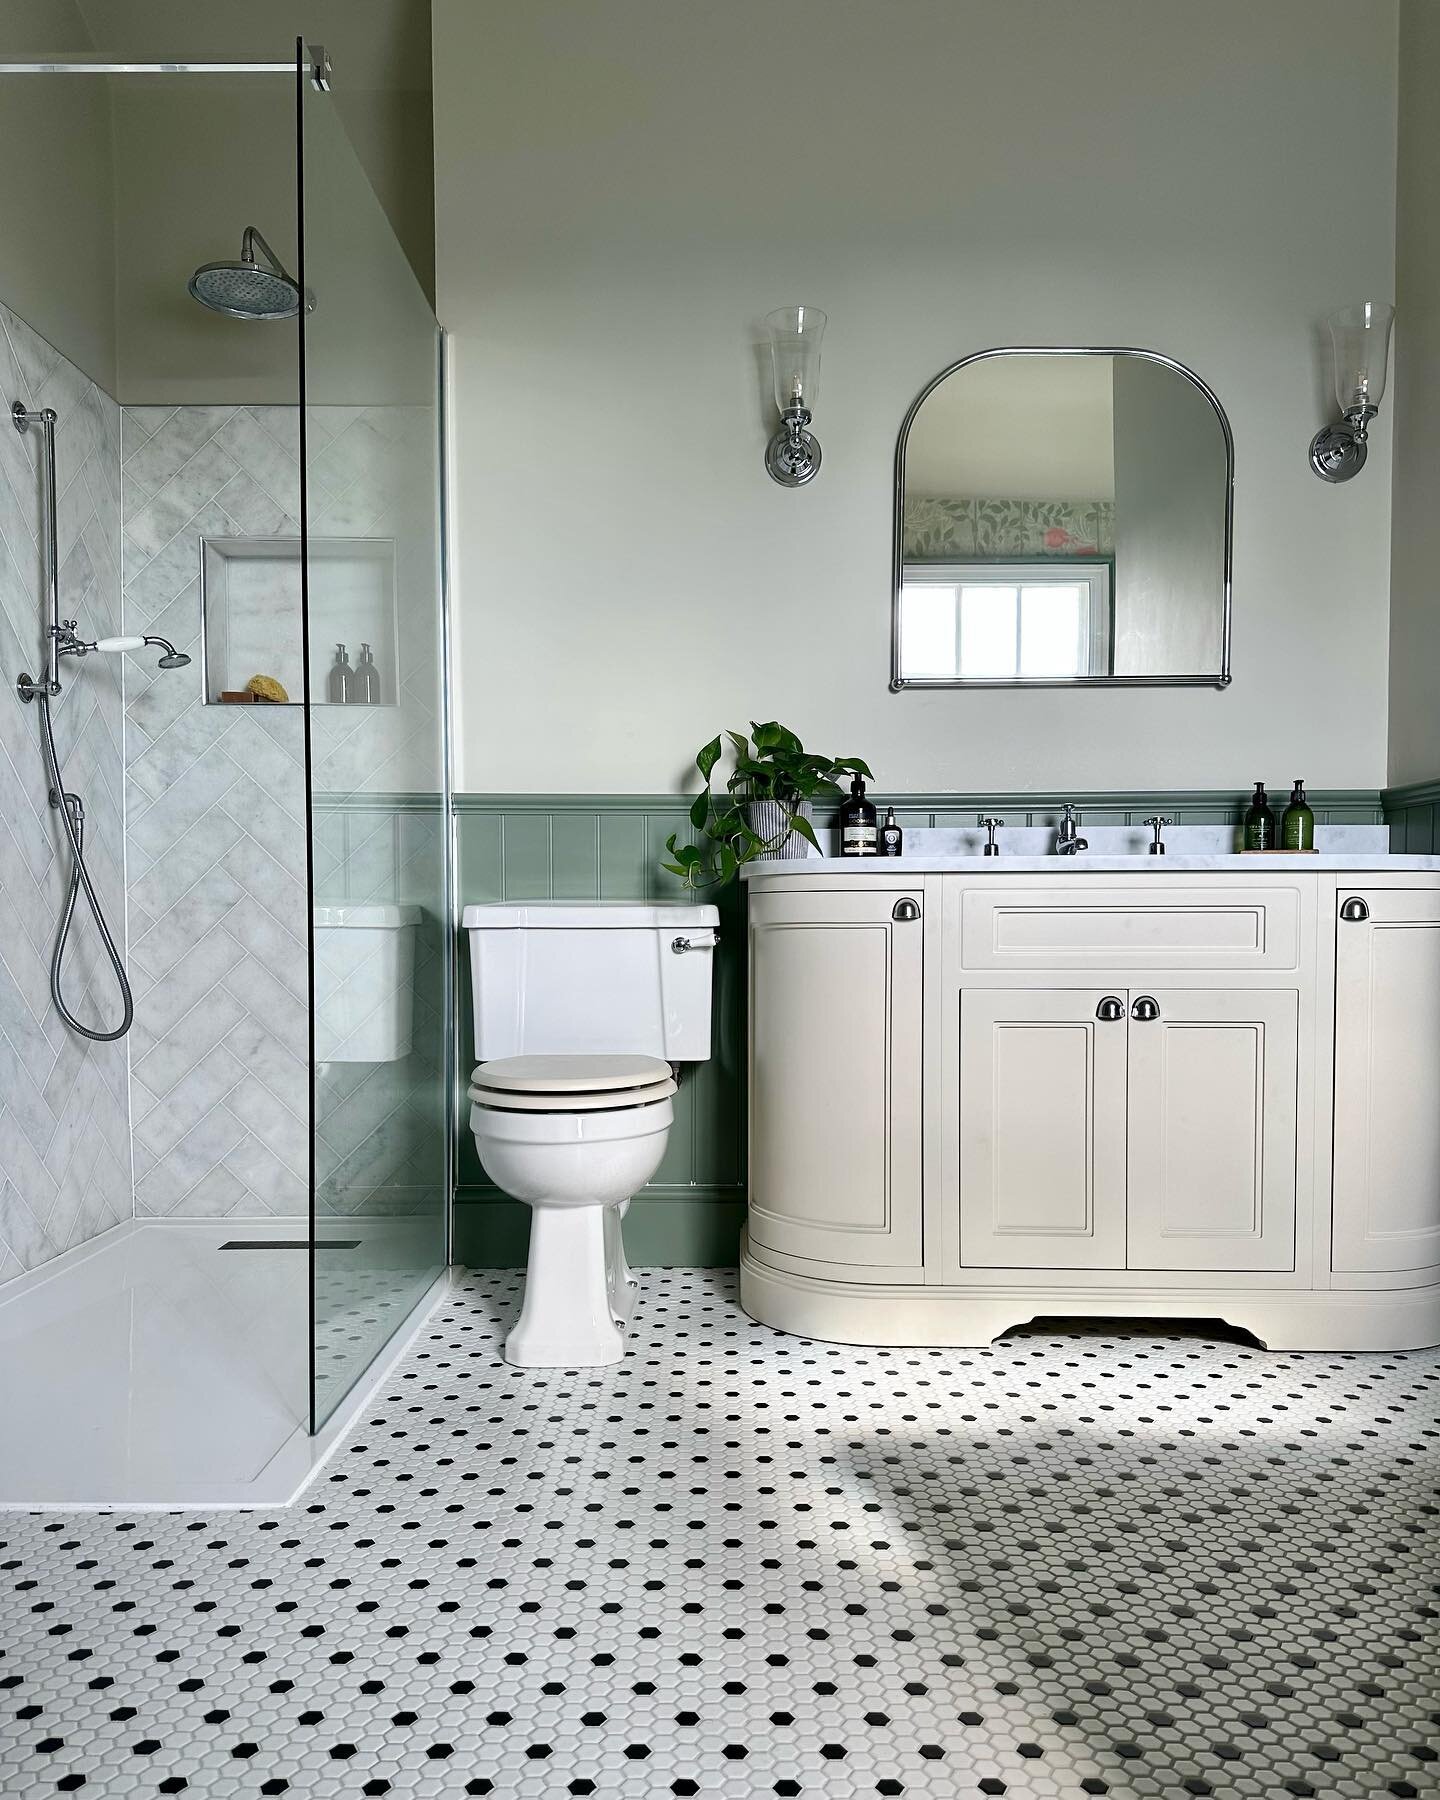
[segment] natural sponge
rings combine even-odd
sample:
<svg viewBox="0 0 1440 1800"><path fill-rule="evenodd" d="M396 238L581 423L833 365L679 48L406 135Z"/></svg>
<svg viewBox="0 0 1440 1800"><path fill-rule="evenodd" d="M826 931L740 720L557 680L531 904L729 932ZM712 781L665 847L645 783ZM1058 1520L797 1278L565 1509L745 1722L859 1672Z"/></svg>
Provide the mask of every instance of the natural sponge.
<svg viewBox="0 0 1440 1800"><path fill-rule="evenodd" d="M286 703L289 698L287 690L276 678L262 674L255 674L246 684L246 691L254 695L257 700L280 703Z"/></svg>

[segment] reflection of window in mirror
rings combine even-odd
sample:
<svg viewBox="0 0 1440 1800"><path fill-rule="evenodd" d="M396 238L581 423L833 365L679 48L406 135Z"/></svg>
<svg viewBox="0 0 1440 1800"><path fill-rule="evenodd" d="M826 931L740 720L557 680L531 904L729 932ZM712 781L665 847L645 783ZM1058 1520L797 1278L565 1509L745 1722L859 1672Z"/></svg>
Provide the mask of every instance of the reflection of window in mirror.
<svg viewBox="0 0 1440 1800"><path fill-rule="evenodd" d="M1072 561L1062 565L997 563L906 565L899 618L899 673L906 680L962 679L971 680L1061 679L1108 674L1111 670L1111 571L1108 563Z"/></svg>

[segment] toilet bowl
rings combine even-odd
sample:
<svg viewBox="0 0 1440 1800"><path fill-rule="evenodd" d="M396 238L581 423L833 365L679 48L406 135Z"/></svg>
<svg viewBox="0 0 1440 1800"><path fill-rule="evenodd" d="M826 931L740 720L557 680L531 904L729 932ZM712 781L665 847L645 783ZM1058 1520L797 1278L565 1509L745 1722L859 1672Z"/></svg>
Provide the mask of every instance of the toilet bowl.
<svg viewBox="0 0 1440 1800"><path fill-rule="evenodd" d="M470 1088L472 1129L481 1164L497 1187L532 1208L530 1243L523 1306L504 1348L507 1361L526 1367L584 1367L619 1361L635 1292L624 1252L621 1222L631 1198L656 1175L664 1155L680 1067L711 1055L712 968L720 921L713 905L539 901L468 905L461 916L470 947L476 1067Z"/></svg>
<svg viewBox="0 0 1440 1800"><path fill-rule="evenodd" d="M624 1354L622 1328L632 1310L634 1286L624 1252L619 1220L631 1197L653 1177L662 1160L673 1115L674 1082L668 1063L653 1057L579 1056L509 1057L478 1066L470 1083L471 1125L481 1163L495 1184L532 1208L527 1281L520 1315L505 1344L506 1361L524 1367L596 1366L619 1361Z"/></svg>

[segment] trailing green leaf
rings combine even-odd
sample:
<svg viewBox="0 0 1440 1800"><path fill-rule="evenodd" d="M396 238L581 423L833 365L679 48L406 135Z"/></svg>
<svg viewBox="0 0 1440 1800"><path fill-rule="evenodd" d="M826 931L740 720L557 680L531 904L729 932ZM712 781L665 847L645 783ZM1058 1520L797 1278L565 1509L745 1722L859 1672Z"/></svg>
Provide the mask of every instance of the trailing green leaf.
<svg viewBox="0 0 1440 1800"><path fill-rule="evenodd" d="M750 861L785 844L793 833L818 850L820 846L813 826L800 809L816 800L834 801L852 774L871 778L870 765L857 758L836 759L806 751L794 732L774 721L751 722L750 735L727 729L724 733L736 757L722 792L715 792L711 783L722 752L722 735L717 735L699 750L694 760L705 784L689 805L689 822L700 841L681 846L673 833L665 847L671 859L662 866L692 890L726 884ZM745 811L750 803L762 800L778 802L785 814L778 830L767 838L753 830Z"/></svg>

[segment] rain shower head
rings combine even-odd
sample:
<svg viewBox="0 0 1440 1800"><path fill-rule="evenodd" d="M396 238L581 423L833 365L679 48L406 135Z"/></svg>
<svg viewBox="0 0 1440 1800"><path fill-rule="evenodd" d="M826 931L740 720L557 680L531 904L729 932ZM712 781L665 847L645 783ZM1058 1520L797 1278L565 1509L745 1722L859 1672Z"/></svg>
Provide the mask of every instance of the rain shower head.
<svg viewBox="0 0 1440 1800"><path fill-rule="evenodd" d="M188 282L188 290L195 299L209 309L229 317L248 321L287 319L299 315L302 294L298 283L288 274L258 229L248 225L243 235L240 260L212 262L198 267ZM307 290L303 299L306 313L314 311L314 296ZM265 259L266 267L257 258L257 249Z"/></svg>

